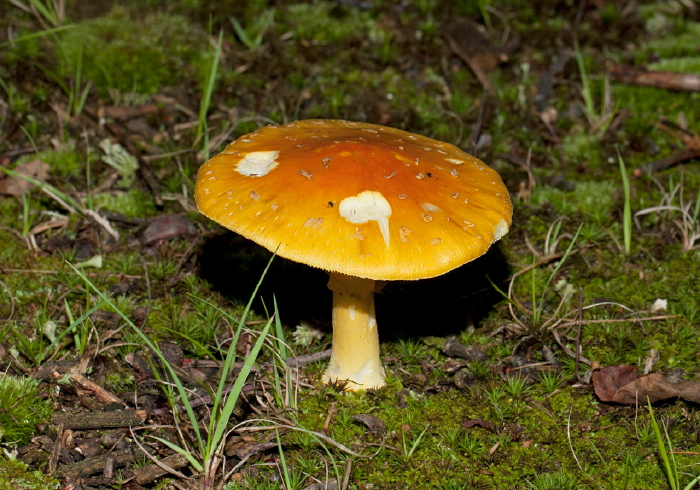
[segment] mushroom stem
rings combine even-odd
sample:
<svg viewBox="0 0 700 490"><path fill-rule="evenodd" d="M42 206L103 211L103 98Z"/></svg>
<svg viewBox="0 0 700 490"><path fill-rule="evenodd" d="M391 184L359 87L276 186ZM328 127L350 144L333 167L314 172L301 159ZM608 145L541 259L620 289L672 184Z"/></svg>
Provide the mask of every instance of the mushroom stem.
<svg viewBox="0 0 700 490"><path fill-rule="evenodd" d="M333 292L333 338L332 353L329 365L323 377L324 383L348 381L347 390L357 390L380 387L385 386L384 373L379 354L379 340L375 315L374 298L375 281L331 272L328 286Z"/></svg>

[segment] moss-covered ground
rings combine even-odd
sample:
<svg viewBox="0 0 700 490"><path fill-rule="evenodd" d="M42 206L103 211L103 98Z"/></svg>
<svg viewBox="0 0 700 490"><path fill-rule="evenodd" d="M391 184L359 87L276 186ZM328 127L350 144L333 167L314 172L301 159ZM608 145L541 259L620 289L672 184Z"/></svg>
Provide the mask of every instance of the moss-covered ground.
<svg viewBox="0 0 700 490"><path fill-rule="evenodd" d="M271 254L212 223L197 212L192 195L197 167L233 139L264 125L309 118L338 118L384 124L449 142L481 158L501 174L515 204L512 230L487 255L444 276L420 282L391 282L376 301L388 387L359 394L320 383L326 360L304 365L284 392L248 390L244 410L234 412L226 460L212 485L229 489L306 488L335 478L340 489L696 489L700 466L700 411L695 403L672 398L653 405L664 443L659 443L645 399L633 407L600 401L591 384L591 367L624 365L700 383L700 92L622 83L610 74L614 64L696 75L700 72L700 7L694 2L452 1L429 0L201 2L197 0L100 2L15 0L0 5L0 166L12 173L37 160L47 169L20 193L0 187L0 488L56 488L55 481L40 475L54 472L66 484L77 484L59 469L86 457L79 441L98 440L102 452L116 448L97 430L60 431L49 414L105 409L92 395L67 383L62 362L123 399L128 406L152 410L140 435L154 434L176 424L193 455L198 451L185 417L172 417L173 391L135 369L132 356L146 352L140 332L155 342L176 341L187 361L222 361L226 343ZM277 307L283 337L300 357L330 348L330 302L325 273L275 257L246 320L254 333ZM478 23L493 49L480 52L481 67L496 59L487 75L494 89L490 96L449 38L451 24L462 18ZM168 488L203 485L195 465L137 485L130 475L141 463L130 462L109 476L85 476L84 488ZM443 347L450 336L484 354L478 361L449 357ZM649 172L647 164L693 150L695 157ZM216 383L215 369L184 380L193 389ZM262 369L250 377L265 386L279 387L280 375ZM157 232L147 226L168 214L186 218ZM146 437L151 451L165 457L173 450ZM258 359L263 368L275 357L268 343ZM385 429L366 423L370 414L384 422ZM547 72L563 56L569 59L556 72ZM240 360L251 348L239 339ZM196 413L205 423L211 415L203 408ZM274 422L288 425L277 432L268 430ZM90 284L112 299L107 305Z"/></svg>

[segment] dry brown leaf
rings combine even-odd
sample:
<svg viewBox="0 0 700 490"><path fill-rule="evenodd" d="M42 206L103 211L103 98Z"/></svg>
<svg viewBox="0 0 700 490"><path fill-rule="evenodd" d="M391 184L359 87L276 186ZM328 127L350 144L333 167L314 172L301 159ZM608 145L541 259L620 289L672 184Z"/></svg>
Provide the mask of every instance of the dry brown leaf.
<svg viewBox="0 0 700 490"><path fill-rule="evenodd" d="M638 378L638 373L637 368L633 366L621 365L606 367L594 372L592 376L593 386L596 394L601 401L607 402L614 401L615 395L620 388L634 381Z"/></svg>
<svg viewBox="0 0 700 490"><path fill-rule="evenodd" d="M465 428L480 427L492 432L496 432L496 427L492 422L479 419L469 419L460 425Z"/></svg>
<svg viewBox="0 0 700 490"><path fill-rule="evenodd" d="M357 414L352 417L352 419L362 423L371 431L369 432L385 433L387 429L386 425L384 421L378 417L370 414Z"/></svg>
<svg viewBox="0 0 700 490"><path fill-rule="evenodd" d="M659 373L654 373L638 378L637 368L630 366L612 366L600 370L593 373L593 384L596 394L601 401L632 405L637 404L644 404L648 399L652 402L674 398L677 398L696 403L700 403L700 382L680 381L675 382Z"/></svg>
<svg viewBox="0 0 700 490"><path fill-rule="evenodd" d="M7 177L0 179L0 195L15 196L20 196L35 186L27 180L20 177ZM18 166L13 170L19 174L28 176L43 180L47 175L50 167L48 163L36 159L29 162L24 163Z"/></svg>

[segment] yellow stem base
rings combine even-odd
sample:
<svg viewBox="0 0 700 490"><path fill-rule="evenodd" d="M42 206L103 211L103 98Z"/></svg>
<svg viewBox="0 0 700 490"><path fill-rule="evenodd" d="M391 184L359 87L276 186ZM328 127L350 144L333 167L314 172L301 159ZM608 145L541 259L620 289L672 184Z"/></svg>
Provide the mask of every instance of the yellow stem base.
<svg viewBox="0 0 700 490"><path fill-rule="evenodd" d="M324 383L339 382L346 382L346 389L355 391L372 388L380 388L386 384L379 354L379 343L374 304L374 280L358 278L332 273L328 288L333 289L333 340L332 353L328 368L323 377Z"/></svg>

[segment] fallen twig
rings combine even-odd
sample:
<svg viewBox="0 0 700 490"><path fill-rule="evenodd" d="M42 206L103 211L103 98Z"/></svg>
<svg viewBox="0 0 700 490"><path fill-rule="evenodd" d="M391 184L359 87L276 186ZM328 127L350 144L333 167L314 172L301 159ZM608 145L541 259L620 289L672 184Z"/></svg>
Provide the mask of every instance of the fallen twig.
<svg viewBox="0 0 700 490"><path fill-rule="evenodd" d="M612 80L617 82L632 85L647 86L671 90L700 92L700 75L694 74L654 70L648 70L631 66L618 64L608 64L608 70Z"/></svg>
<svg viewBox="0 0 700 490"><path fill-rule="evenodd" d="M668 157L650 162L636 168L633 172L634 177L639 177L645 174L652 174L655 172L667 169L690 160L700 158L700 149L684 149Z"/></svg>

